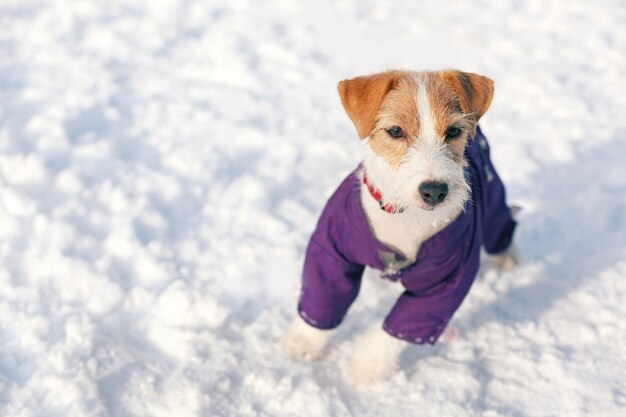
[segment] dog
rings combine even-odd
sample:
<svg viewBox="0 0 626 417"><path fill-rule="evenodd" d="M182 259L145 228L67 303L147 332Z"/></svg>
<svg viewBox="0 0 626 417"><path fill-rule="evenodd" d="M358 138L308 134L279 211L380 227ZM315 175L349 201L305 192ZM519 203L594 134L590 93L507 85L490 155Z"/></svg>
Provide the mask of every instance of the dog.
<svg viewBox="0 0 626 417"><path fill-rule="evenodd" d="M346 178L328 201L307 247L297 317L281 343L293 358L316 359L321 355L334 329L340 324L359 291L363 271L366 266L380 270L383 278L403 284L404 290L382 325L377 324L361 338L352 357L348 373L356 384L367 384L382 380L394 373L401 350L412 344L435 344L444 332L451 318L467 294L478 272L481 247L489 254L495 254L500 266L511 267L518 262L512 235L516 226L511 209L506 204L504 187L490 159L488 144L477 123L490 106L494 92L493 81L482 75L454 70L416 72L403 70L393 70L338 82L338 91L344 108L366 146L362 164Z"/></svg>

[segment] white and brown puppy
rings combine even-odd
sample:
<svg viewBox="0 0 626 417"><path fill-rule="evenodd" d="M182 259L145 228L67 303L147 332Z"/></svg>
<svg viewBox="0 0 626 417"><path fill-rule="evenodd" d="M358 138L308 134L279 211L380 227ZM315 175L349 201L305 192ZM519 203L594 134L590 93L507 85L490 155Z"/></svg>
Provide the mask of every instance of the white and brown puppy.
<svg viewBox="0 0 626 417"><path fill-rule="evenodd" d="M366 143L362 174L366 172L367 180L361 181L360 202L375 238L405 256L407 265L415 260L422 243L454 221L463 211L471 192L465 173L466 163L464 153L468 139L475 136L478 121L490 105L494 91L492 81L484 76L452 70L433 72L392 71L341 81L337 87L344 107L359 135ZM385 377L394 371L399 354L407 343L384 332L379 324L370 330L357 345L350 368L351 378L358 383L370 383ZM319 357L331 334L331 330L321 330L311 325L312 321L296 318L282 344L293 357L314 359ZM513 251L502 254L505 265L515 263ZM373 184L377 192L372 194Z"/></svg>

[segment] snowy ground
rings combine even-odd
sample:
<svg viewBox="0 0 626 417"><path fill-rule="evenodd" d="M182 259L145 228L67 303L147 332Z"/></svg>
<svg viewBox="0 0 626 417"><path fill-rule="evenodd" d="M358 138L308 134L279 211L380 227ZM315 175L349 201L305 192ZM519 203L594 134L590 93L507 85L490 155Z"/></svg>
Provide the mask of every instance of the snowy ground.
<svg viewBox="0 0 626 417"><path fill-rule="evenodd" d="M626 7L623 1L485 1L459 2L311 1L55 1L3 0L0 4L0 415L9 417L138 416L611 416L626 416L626 34ZM359 160L360 145L335 93L337 80L391 67L418 69L456 67L492 76L496 83L496 97L482 124L512 202L524 206L518 237L525 263L507 274L485 269L452 324L461 332L451 344L414 349L402 357L402 369L388 382L366 390L354 390L343 376L356 335L386 313L399 289L381 281L370 270L362 294L324 359L315 365L291 362L276 344L294 313L303 250L326 198Z"/></svg>

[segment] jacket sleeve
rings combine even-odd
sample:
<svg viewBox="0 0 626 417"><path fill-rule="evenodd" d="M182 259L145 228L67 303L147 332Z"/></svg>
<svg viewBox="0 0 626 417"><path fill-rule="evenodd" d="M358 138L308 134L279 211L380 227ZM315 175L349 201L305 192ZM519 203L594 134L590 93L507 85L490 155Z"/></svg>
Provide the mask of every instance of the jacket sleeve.
<svg viewBox="0 0 626 417"><path fill-rule="evenodd" d="M426 343L435 344L445 329L454 312L458 309L468 290L462 291L460 287L449 286L436 293L427 295L405 291L399 298L384 323L383 327L386 332L395 337L416 344L422 344Z"/></svg>
<svg viewBox="0 0 626 417"><path fill-rule="evenodd" d="M383 327L386 332L395 337L416 344L435 343L446 328L447 324L466 296L474 280L478 268L480 249L480 242L468 243L452 253L441 253L437 256L429 256L419 268L417 283L403 283L406 289L399 298L385 320Z"/></svg>
<svg viewBox="0 0 626 417"><path fill-rule="evenodd" d="M298 311L302 319L312 326L321 329L332 329L340 324L359 292L364 266L351 263L334 250L332 245L323 245L314 238L312 238L307 249L302 280L302 287L298 307Z"/></svg>
<svg viewBox="0 0 626 417"><path fill-rule="evenodd" d="M483 234L482 243L487 253L492 254L500 253L508 249L511 243L516 225L509 208L506 203L506 195L504 186L490 158L490 151L489 146L481 132L476 138L481 150L484 177L481 181L484 187L483 198L484 215Z"/></svg>

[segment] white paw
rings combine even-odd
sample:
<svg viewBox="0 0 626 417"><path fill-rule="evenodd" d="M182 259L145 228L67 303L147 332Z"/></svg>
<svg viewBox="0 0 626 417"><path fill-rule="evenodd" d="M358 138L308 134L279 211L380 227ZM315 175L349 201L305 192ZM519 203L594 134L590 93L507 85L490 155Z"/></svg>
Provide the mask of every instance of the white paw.
<svg viewBox="0 0 626 417"><path fill-rule="evenodd" d="M515 220L519 220L520 214L522 211L522 207L517 205L513 205L509 207L511 214L514 219Z"/></svg>
<svg viewBox="0 0 626 417"><path fill-rule="evenodd" d="M320 357L327 342L332 332L328 330L320 330L309 325L298 317L294 321L281 342L283 349L294 359L303 360L301 359L314 360Z"/></svg>
<svg viewBox="0 0 626 417"><path fill-rule="evenodd" d="M459 333L457 329L449 326L444 331L441 335L439 339L441 342L448 344L452 343L457 337Z"/></svg>
<svg viewBox="0 0 626 417"><path fill-rule="evenodd" d="M519 263L519 250L516 244L512 243L508 249L504 253L496 255L490 256L490 264L495 268L505 270L511 270L515 268Z"/></svg>
<svg viewBox="0 0 626 417"><path fill-rule="evenodd" d="M374 384L388 378L396 372L398 358L406 343L400 340L394 338L386 333L381 329L376 329L376 332L370 332L357 342L357 349L351 360L349 367L349 376L351 381L356 385L364 386Z"/></svg>

